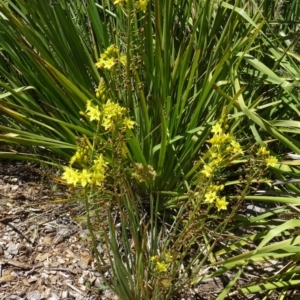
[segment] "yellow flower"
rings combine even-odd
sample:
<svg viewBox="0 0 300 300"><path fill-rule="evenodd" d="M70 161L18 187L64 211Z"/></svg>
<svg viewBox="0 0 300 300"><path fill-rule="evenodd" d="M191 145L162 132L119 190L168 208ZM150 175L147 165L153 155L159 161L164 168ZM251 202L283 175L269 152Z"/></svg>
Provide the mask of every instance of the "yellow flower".
<svg viewBox="0 0 300 300"><path fill-rule="evenodd" d="M209 140L206 141L210 143L213 145L218 145L222 143L222 139L220 135L215 135Z"/></svg>
<svg viewBox="0 0 300 300"><path fill-rule="evenodd" d="M163 273L167 271L168 266L169 265L164 262L159 262L159 260L156 264L155 271L161 273Z"/></svg>
<svg viewBox="0 0 300 300"><path fill-rule="evenodd" d="M266 156L270 154L270 153L267 149L266 151L266 147L260 147L260 148L256 154L258 155L256 156Z"/></svg>
<svg viewBox="0 0 300 300"><path fill-rule="evenodd" d="M220 154L218 152L218 148L216 147L212 147L209 149L209 153L212 158L215 159L218 157L219 157Z"/></svg>
<svg viewBox="0 0 300 300"><path fill-rule="evenodd" d="M218 198L216 201L216 206L219 212L221 210L225 210L227 209L227 205L230 203L227 202L225 197L221 197L223 198Z"/></svg>
<svg viewBox="0 0 300 300"><path fill-rule="evenodd" d="M216 189L219 191L223 191L224 189L224 185L219 185L215 187L217 188Z"/></svg>
<svg viewBox="0 0 300 300"><path fill-rule="evenodd" d="M274 167L277 163L278 162L277 158L273 156L268 156L270 157L266 158L266 165L269 166Z"/></svg>
<svg viewBox="0 0 300 300"><path fill-rule="evenodd" d="M127 129L132 129L135 124L136 123L129 118L125 118L123 122L123 123Z"/></svg>
<svg viewBox="0 0 300 300"><path fill-rule="evenodd" d="M113 119L111 118L104 117L102 124L102 126L106 129L104 130L109 130L113 131L115 127L115 124Z"/></svg>
<svg viewBox="0 0 300 300"><path fill-rule="evenodd" d="M114 58L108 58L106 59L100 58L96 64L94 65L99 69L105 69L110 70L116 63Z"/></svg>
<svg viewBox="0 0 300 300"><path fill-rule="evenodd" d="M126 55L120 55L119 58L120 63L125 66L127 61Z"/></svg>
<svg viewBox="0 0 300 300"><path fill-rule="evenodd" d="M123 4L124 0L114 0L114 2L112 2L116 5L117 4Z"/></svg>
<svg viewBox="0 0 300 300"><path fill-rule="evenodd" d="M105 161L102 154L99 154L97 158L97 159L94 160L94 166L99 166L103 167L107 166L107 162L105 162Z"/></svg>
<svg viewBox="0 0 300 300"><path fill-rule="evenodd" d="M202 173L207 177L211 177L212 173L213 173L213 169L208 165L204 165L203 170L200 172Z"/></svg>
<svg viewBox="0 0 300 300"><path fill-rule="evenodd" d="M98 158L98 160L94 160L93 171L96 173L100 173L104 175L107 164L107 163L103 161L102 163Z"/></svg>
<svg viewBox="0 0 300 300"><path fill-rule="evenodd" d="M91 182L92 184L101 185L103 182L105 178L105 175L106 167L108 164L104 159L102 154L100 154L94 162L94 164L92 168L93 172L92 174L91 172Z"/></svg>
<svg viewBox="0 0 300 300"><path fill-rule="evenodd" d="M120 106L118 103L114 103L109 99L105 105L103 107L103 115L108 118L117 117L119 118L120 117L126 112L126 110L125 108Z"/></svg>
<svg viewBox="0 0 300 300"><path fill-rule="evenodd" d="M79 173L79 180L82 186L83 187L84 187L88 184L91 183L91 178L92 174L87 171L86 169L83 169L82 172Z"/></svg>
<svg viewBox="0 0 300 300"><path fill-rule="evenodd" d="M231 152L233 150L231 146L227 146L225 150L227 152Z"/></svg>
<svg viewBox="0 0 300 300"><path fill-rule="evenodd" d="M103 102L106 101L107 96L108 92L108 91L107 87L103 78L101 76L100 81L98 86L95 90L96 94L96 98L101 99Z"/></svg>
<svg viewBox="0 0 300 300"><path fill-rule="evenodd" d="M72 165L77 159L77 152L71 157L70 161L70 165Z"/></svg>
<svg viewBox="0 0 300 300"><path fill-rule="evenodd" d="M110 100L109 99L103 107L103 111L102 112L103 116L103 120L102 125L107 130L114 130L116 124L121 120L122 120L123 116L126 112L126 110L125 108L120 106L118 103L114 103ZM132 124L128 122L127 124L129 125Z"/></svg>
<svg viewBox="0 0 300 300"><path fill-rule="evenodd" d="M98 170L106 167L107 165L107 164L104 159L102 154L101 154L96 158L98 159L94 160L94 168Z"/></svg>
<svg viewBox="0 0 300 300"><path fill-rule="evenodd" d="M204 202L207 203L211 204L211 203L215 202L214 201L217 197L216 192L211 191L207 193L206 193L204 197L205 197L205 198Z"/></svg>
<svg viewBox="0 0 300 300"><path fill-rule="evenodd" d="M243 152L240 145L237 141L233 140L231 141L231 145L233 149L232 151L236 154L243 154Z"/></svg>
<svg viewBox="0 0 300 300"><path fill-rule="evenodd" d="M96 64L95 62L95 64L96 68L100 69L104 68L105 61L101 56Z"/></svg>
<svg viewBox="0 0 300 300"><path fill-rule="evenodd" d="M115 56L119 54L119 50L117 46L113 44L109 46L105 51L105 55L108 56L112 56L117 57ZM127 3L127 0L126 1Z"/></svg>
<svg viewBox="0 0 300 300"><path fill-rule="evenodd" d="M135 5L136 9L140 9L141 10L145 13L147 8L148 0L138 0Z"/></svg>
<svg viewBox="0 0 300 300"><path fill-rule="evenodd" d="M64 172L62 176L62 179L66 180L67 183L76 186L79 180L79 176L78 171L73 169L70 167L66 167Z"/></svg>
<svg viewBox="0 0 300 300"><path fill-rule="evenodd" d="M116 63L114 58L110 58L108 59L103 61L103 68L106 69L110 70Z"/></svg>
<svg viewBox="0 0 300 300"><path fill-rule="evenodd" d="M137 179L140 182L147 182L152 183L155 178L157 174L153 167L149 165L144 165L140 163L135 163L134 166L135 172L132 173L132 177Z"/></svg>
<svg viewBox="0 0 300 300"><path fill-rule="evenodd" d="M158 261L159 258L158 255L154 255L156 256L152 256L150 259L151 262L155 262Z"/></svg>
<svg viewBox="0 0 300 300"><path fill-rule="evenodd" d="M119 50L117 46L115 45L110 45L100 56L99 60L95 64L96 68L101 69L105 69L109 70L116 64L116 60L119 56ZM113 3L115 4L119 4L123 3L123 1L117 0Z"/></svg>
<svg viewBox="0 0 300 300"><path fill-rule="evenodd" d="M95 172L91 174L91 183L99 186L102 184L105 178L104 174L101 172Z"/></svg>
<svg viewBox="0 0 300 300"><path fill-rule="evenodd" d="M213 133L221 135L223 132L222 128L219 122L217 122L213 127L212 125L212 130L211 130Z"/></svg>
<svg viewBox="0 0 300 300"><path fill-rule="evenodd" d="M91 100L87 100L86 107L86 111L89 111L92 106L92 101Z"/></svg>
<svg viewBox="0 0 300 300"><path fill-rule="evenodd" d="M87 114L90 118L90 121L97 120L95 121L100 121L100 111L98 105L94 107L90 106L87 110Z"/></svg>
<svg viewBox="0 0 300 300"><path fill-rule="evenodd" d="M219 166L223 159L221 154L218 154L211 162L210 164L212 165L210 166L214 166L219 167Z"/></svg>
<svg viewBox="0 0 300 300"><path fill-rule="evenodd" d="M169 253L165 253L165 258L166 262L171 262L173 258L173 256Z"/></svg>
<svg viewBox="0 0 300 300"><path fill-rule="evenodd" d="M234 137L230 134L229 133L221 135L221 143L230 142L234 140Z"/></svg>
<svg viewBox="0 0 300 300"><path fill-rule="evenodd" d="M209 191L213 191L217 192L225 190L224 189L224 185L215 185L211 184L210 186L209 184Z"/></svg>

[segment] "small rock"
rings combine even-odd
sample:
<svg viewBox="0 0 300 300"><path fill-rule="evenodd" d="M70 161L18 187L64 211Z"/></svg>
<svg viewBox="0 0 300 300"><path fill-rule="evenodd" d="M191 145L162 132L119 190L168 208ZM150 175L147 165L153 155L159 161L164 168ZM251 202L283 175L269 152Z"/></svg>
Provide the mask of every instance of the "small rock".
<svg viewBox="0 0 300 300"><path fill-rule="evenodd" d="M80 284L84 284L85 280L83 277L80 277L78 280L79 285Z"/></svg>
<svg viewBox="0 0 300 300"><path fill-rule="evenodd" d="M66 299L68 296L68 291L63 291L61 295L61 297L62 299Z"/></svg>
<svg viewBox="0 0 300 300"><path fill-rule="evenodd" d="M14 192L19 188L19 185L11 185L11 191Z"/></svg>
<svg viewBox="0 0 300 300"><path fill-rule="evenodd" d="M105 290L103 294L106 298L116 300L118 300L118 298L113 292L109 290Z"/></svg>
<svg viewBox="0 0 300 300"><path fill-rule="evenodd" d="M10 181L12 183L14 183L18 181L19 179L15 177L16 178L11 178Z"/></svg>
<svg viewBox="0 0 300 300"><path fill-rule="evenodd" d="M245 213L247 217L254 216L255 216L259 213L263 213L267 210L264 208L259 206L253 205L248 205L246 208Z"/></svg>
<svg viewBox="0 0 300 300"><path fill-rule="evenodd" d="M8 247L6 251L10 254L14 255L18 254L18 252L17 245L14 243L10 242L8 245Z"/></svg>
<svg viewBox="0 0 300 300"><path fill-rule="evenodd" d="M30 278L28 280L29 284L30 283L37 281L39 279L34 275L30 276Z"/></svg>
<svg viewBox="0 0 300 300"><path fill-rule="evenodd" d="M89 268L88 263L87 265L84 261L80 260L77 262L77 264L81 269L86 270Z"/></svg>
<svg viewBox="0 0 300 300"><path fill-rule="evenodd" d="M22 298L17 295L10 295L9 300L22 300L25 298Z"/></svg>
<svg viewBox="0 0 300 300"><path fill-rule="evenodd" d="M99 277L97 277L94 282L94 286L99 289L102 289L104 285L103 282L103 280Z"/></svg>
<svg viewBox="0 0 300 300"><path fill-rule="evenodd" d="M38 300L42 297L41 296L39 292L35 290L36 291L29 292L26 294L27 298L27 299L34 300Z"/></svg>
<svg viewBox="0 0 300 300"><path fill-rule="evenodd" d="M51 297L49 297L45 300L59 300L59 297L54 293L53 292L50 296Z"/></svg>

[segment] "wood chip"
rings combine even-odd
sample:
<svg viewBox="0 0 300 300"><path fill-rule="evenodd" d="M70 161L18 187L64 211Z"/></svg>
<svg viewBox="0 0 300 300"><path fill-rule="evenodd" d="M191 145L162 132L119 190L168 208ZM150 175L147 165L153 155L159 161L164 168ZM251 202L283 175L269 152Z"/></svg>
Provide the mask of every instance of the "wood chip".
<svg viewBox="0 0 300 300"><path fill-rule="evenodd" d="M46 236L43 242L45 245L51 245L53 241L52 242L52 238L50 236Z"/></svg>
<svg viewBox="0 0 300 300"><path fill-rule="evenodd" d="M29 287L31 284L29 283L27 278L22 278L22 281L24 285Z"/></svg>
<svg viewBox="0 0 300 300"><path fill-rule="evenodd" d="M27 264L23 263L22 263L18 261L9 259L5 259L0 261L0 264L8 264L19 268L26 269L30 269L33 267Z"/></svg>
<svg viewBox="0 0 300 300"><path fill-rule="evenodd" d="M36 256L35 260L37 261L41 261L41 262L46 260L47 259L51 256L52 256L51 253L47 252L49 253L40 253Z"/></svg>
<svg viewBox="0 0 300 300"><path fill-rule="evenodd" d="M10 282L15 280L15 276L14 276L10 274L6 275L2 275L4 276L0 277L0 282L1 284L4 283Z"/></svg>

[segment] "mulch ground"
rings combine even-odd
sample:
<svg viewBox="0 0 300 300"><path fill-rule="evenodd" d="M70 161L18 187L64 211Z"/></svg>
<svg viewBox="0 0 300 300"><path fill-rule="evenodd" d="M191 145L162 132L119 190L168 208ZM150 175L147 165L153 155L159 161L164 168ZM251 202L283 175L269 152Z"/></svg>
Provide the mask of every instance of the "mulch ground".
<svg viewBox="0 0 300 300"><path fill-rule="evenodd" d="M115 295L105 288L99 274L96 270L95 261L86 243L87 237L87 231L71 218L72 204L53 204L54 200L67 198L67 191L65 187L56 184L43 177L43 173L38 167L31 164L16 162L9 163L0 161L0 299L33 300L46 299L50 300L67 299L85 300L100 299L118 299Z"/></svg>
<svg viewBox="0 0 300 300"><path fill-rule="evenodd" d="M12 299L19 300L38 300L42 299L53 300L65 299L88 300L98 300L119 299L110 290L106 288L96 268L96 262L88 246L88 235L87 230L72 218L74 203L56 204L55 200L68 198L68 189L52 181L39 166L33 164L21 162L0 161L0 300ZM224 287L224 281L216 279L185 290L176 299L191 300L195 299L210 300L216 299L217 295ZM227 299L263 299L253 295L248 297L242 296L233 296ZM291 291L290 299L294 299L298 291ZM269 299L278 299L273 297Z"/></svg>

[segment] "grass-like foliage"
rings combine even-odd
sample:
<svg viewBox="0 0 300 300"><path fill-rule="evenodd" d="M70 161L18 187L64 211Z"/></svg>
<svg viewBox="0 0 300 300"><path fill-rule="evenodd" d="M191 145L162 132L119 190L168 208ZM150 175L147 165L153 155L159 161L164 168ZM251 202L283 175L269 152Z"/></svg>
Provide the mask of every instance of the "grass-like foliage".
<svg viewBox="0 0 300 300"><path fill-rule="evenodd" d="M86 216L85 221L90 232L92 247L104 280L122 299L168 299L184 287L218 276L231 274L229 282L217 299L223 299L229 294L253 294L265 291L266 298L277 288L283 298L291 287L300 283L297 266L300 239L293 235L300 222L293 218L297 208L300 191L294 182L299 178L298 160L284 160L282 155L291 152L300 154L299 129L299 101L299 9L295 0L288 4L281 1L159 0L123 0L49 1L41 5L39 0L0 1L0 85L3 92L0 97L0 141L32 147L33 153L1 152L0 157L33 160L56 164L55 157L65 160L62 179L76 190L85 206ZM237 287L236 283L251 263L262 268L271 261L283 261L286 265L274 274L265 273L262 279ZM245 201L258 202L262 210L248 214L242 212L247 205ZM293 216L286 220L282 214ZM48 151L39 151L40 146Z"/></svg>

